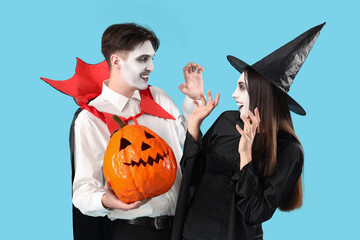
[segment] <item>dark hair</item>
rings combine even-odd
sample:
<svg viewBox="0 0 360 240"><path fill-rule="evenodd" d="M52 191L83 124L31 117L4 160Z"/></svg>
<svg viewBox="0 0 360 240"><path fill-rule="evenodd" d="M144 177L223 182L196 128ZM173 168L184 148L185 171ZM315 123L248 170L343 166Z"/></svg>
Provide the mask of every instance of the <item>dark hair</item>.
<svg viewBox="0 0 360 240"><path fill-rule="evenodd" d="M152 44L155 51L159 48L160 42L153 31L137 24L133 23L126 23L124 24L115 24L108 27L103 34L102 39L102 43L101 50L110 68L111 67L110 58L112 54L119 51L123 53L132 50L139 44L149 40Z"/></svg>
<svg viewBox="0 0 360 240"><path fill-rule="evenodd" d="M266 184L266 178L272 174L276 166L277 152L277 132L281 130L289 133L293 136L300 142L295 133L291 117L286 94L283 93L262 76L250 67L249 67L244 70L245 78L247 81L248 90L250 101L250 110L253 111L257 106L258 108L261 121L259 125L259 132L254 140L252 153L252 157L259 173L261 174L265 184ZM298 208L302 206L302 178L301 176L296 184L285 199L280 205L279 209L283 211L289 211Z"/></svg>

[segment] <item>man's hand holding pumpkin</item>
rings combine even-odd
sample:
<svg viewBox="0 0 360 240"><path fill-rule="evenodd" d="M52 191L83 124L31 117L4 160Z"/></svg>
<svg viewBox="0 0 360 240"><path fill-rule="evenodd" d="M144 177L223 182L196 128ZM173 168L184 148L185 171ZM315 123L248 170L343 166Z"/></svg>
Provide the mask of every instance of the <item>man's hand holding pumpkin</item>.
<svg viewBox="0 0 360 240"><path fill-rule="evenodd" d="M137 201L133 203L127 204L118 199L114 192L111 188L109 183L107 181L104 187L105 191L105 192L102 197L102 202L103 206L107 209L117 209L125 211L138 208L142 205L147 203L151 199L146 199L139 201Z"/></svg>

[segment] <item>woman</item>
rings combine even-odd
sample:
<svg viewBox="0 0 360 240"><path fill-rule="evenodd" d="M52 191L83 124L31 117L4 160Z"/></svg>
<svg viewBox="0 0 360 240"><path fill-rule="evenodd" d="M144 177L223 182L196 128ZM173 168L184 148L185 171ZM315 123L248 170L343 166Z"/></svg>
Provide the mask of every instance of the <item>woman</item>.
<svg viewBox="0 0 360 240"><path fill-rule="evenodd" d="M263 239L261 223L270 219L277 208L284 211L288 211L298 208L302 205L302 181L301 176L304 159L303 148L295 133L291 117L290 110L301 115L305 115L303 108L286 93L297 73L307 56L323 25L319 25L300 36L255 64L251 66L232 56L228 56L230 63L242 74L238 80L233 96L239 106L239 111L227 111L221 114L202 139L200 132L201 123L219 103L219 93L214 101L209 90L207 104L203 95L201 107L194 101L195 107L188 120L188 128L181 165L183 172L183 178L179 196L173 231L172 239ZM281 58L297 55L306 56L300 61L289 61ZM280 62L284 60L285 65L280 66L275 70L271 61ZM302 41L301 37L313 40L311 46L305 45L312 41ZM296 54L281 54L291 50L296 49ZM301 44L306 46L290 48L295 44ZM275 71L282 72L275 76Z"/></svg>

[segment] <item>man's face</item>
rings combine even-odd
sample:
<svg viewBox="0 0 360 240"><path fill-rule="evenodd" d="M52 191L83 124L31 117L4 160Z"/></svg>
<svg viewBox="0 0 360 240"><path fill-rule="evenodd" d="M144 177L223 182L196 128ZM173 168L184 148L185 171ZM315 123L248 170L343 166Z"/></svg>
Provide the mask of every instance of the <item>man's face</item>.
<svg viewBox="0 0 360 240"><path fill-rule="evenodd" d="M243 75L242 73L237 82L237 86L232 96L236 100L238 107L239 105L239 110L240 114L247 117L249 108L250 102L247 85L244 78L244 73Z"/></svg>
<svg viewBox="0 0 360 240"><path fill-rule="evenodd" d="M128 54L127 59L122 62L121 69L122 78L130 84L130 85L135 87L140 90L145 90L148 86L148 79L149 75L153 70L153 64L152 60L155 54L153 47L150 41L146 41L138 45Z"/></svg>

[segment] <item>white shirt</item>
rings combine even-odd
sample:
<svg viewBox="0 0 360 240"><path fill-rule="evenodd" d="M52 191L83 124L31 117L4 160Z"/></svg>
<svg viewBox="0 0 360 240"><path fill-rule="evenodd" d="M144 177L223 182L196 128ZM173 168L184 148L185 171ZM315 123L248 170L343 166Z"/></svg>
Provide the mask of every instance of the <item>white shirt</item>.
<svg viewBox="0 0 360 240"><path fill-rule="evenodd" d="M187 119L194 107L191 99L186 96L182 107L183 115L181 115L175 104L165 91L157 87L152 86L150 89L155 101L165 110L173 116L176 120L165 119L144 113L137 118L138 124L148 127L166 141L173 151L178 163L177 175L174 183L171 189L166 193L153 198L147 203L136 209L126 211L116 210L109 211L103 207L101 200L104 190L104 180L102 167L105 151L110 138L110 134L106 124L100 119L85 109L79 114L75 122L74 130L75 134L75 144L74 161L75 175L73 183L73 203L83 214L91 216L103 216L107 215L111 220L118 219L132 219L137 217L146 216L154 217L162 215L175 215L176 202L181 180L181 173L179 163L182 156L182 149L186 134L187 128ZM125 118L136 115L140 112L140 105L141 97L139 91L135 91L132 97L128 98L113 91L107 85L109 81L105 81L103 85L102 93L88 105L94 106L98 111L117 115ZM133 120L129 120L128 124L135 124Z"/></svg>

